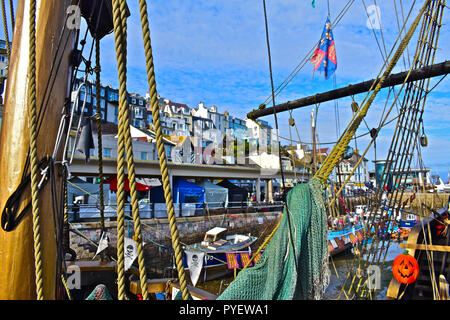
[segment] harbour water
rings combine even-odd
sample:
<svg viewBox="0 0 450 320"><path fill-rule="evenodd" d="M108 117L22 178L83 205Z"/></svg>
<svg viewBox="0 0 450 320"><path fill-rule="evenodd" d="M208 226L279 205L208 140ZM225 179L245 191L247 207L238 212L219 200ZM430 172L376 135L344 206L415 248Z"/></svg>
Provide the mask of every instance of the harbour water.
<svg viewBox="0 0 450 320"><path fill-rule="evenodd" d="M338 299L345 300L348 298L342 293L341 295L341 288L351 267L355 257L349 252L344 254L333 257L330 261L330 270L331 274L330 279L330 283L324 295L324 299L329 300L334 300ZM386 296L388 286L392 278L392 267L393 261L397 255L401 254L405 250L400 247L398 242L391 242L386 257L384 266L381 271L380 280L380 289L378 292L376 299L379 300L384 300Z"/></svg>

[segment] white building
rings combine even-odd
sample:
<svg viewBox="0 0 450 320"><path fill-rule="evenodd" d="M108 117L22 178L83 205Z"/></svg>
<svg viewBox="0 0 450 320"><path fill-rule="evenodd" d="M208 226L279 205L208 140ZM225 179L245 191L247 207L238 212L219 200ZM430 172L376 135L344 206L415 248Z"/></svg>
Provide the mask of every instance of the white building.
<svg viewBox="0 0 450 320"><path fill-rule="evenodd" d="M361 157L356 149L351 158L342 160L339 164L339 173L336 173L337 182L339 182L339 174L340 176L340 180L342 184L350 175L349 181L349 185L360 186L364 186L364 182L369 182L369 177L368 160L364 157L358 168L356 168L352 175L352 172L358 162L361 158Z"/></svg>

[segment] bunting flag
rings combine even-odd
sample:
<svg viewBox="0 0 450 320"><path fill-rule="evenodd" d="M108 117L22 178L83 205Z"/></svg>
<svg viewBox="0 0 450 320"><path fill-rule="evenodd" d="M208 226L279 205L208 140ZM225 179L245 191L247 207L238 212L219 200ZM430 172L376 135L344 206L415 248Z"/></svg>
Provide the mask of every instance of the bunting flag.
<svg viewBox="0 0 450 320"><path fill-rule="evenodd" d="M206 254L202 251L194 250L186 250L185 252L187 260L187 264L189 268L190 276L193 286L195 286L197 282L203 267L204 255Z"/></svg>
<svg viewBox="0 0 450 320"><path fill-rule="evenodd" d="M260 258L261 256L261 252L257 252L259 253L255 253L254 255L253 262L255 266L256 264Z"/></svg>
<svg viewBox="0 0 450 320"><path fill-rule="evenodd" d="M249 262L250 261L250 257L249 253L240 253L241 262L243 267L247 266L247 265ZM250 264L248 266L249 267L253 266L251 261Z"/></svg>
<svg viewBox="0 0 450 320"><path fill-rule="evenodd" d="M358 238L354 235L356 234L350 233L349 236L350 240L352 244L356 244L358 242Z"/></svg>
<svg viewBox="0 0 450 320"><path fill-rule="evenodd" d="M133 239L126 237L125 236L124 241L125 253L124 251L125 260L124 265L125 263L125 271L126 271L130 268L137 256L137 247L136 243Z"/></svg>
<svg viewBox="0 0 450 320"><path fill-rule="evenodd" d="M363 235L360 231L359 229L357 232L356 230L356 235L359 241L363 241L364 240L364 236Z"/></svg>
<svg viewBox="0 0 450 320"><path fill-rule="evenodd" d="M314 65L314 71L324 71L325 78L328 79L335 71L337 67L337 60L336 56L335 43L333 37L330 20L328 15L325 25L321 38L312 58L310 60Z"/></svg>
<svg viewBox="0 0 450 320"><path fill-rule="evenodd" d="M239 266L237 256L235 253L226 253L226 257L227 261L228 269L234 269L239 268Z"/></svg>
<svg viewBox="0 0 450 320"><path fill-rule="evenodd" d="M103 231L100 238L97 249L96 253L92 259L93 259L101 252L108 247L110 239L109 237L109 233L104 231Z"/></svg>
<svg viewBox="0 0 450 320"><path fill-rule="evenodd" d="M328 240L328 248L329 252L333 251L335 248L330 240Z"/></svg>
<svg viewBox="0 0 450 320"><path fill-rule="evenodd" d="M341 238L338 237L334 238L334 239L337 244L339 248L343 248L345 245L345 241Z"/></svg>

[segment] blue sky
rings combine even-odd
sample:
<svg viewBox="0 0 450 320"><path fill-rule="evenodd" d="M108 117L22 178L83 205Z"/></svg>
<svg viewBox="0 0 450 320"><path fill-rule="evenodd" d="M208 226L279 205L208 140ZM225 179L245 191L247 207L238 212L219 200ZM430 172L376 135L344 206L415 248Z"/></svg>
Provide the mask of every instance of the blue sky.
<svg viewBox="0 0 450 320"><path fill-rule="evenodd" d="M262 1L212 0L205 1L153 0L148 2L151 35L158 92L163 97L195 107L202 100L207 106L216 105L220 112L228 111L232 115L243 118L271 94ZM399 34L393 1L356 0L333 31L335 41L338 65L335 82L338 87L374 78L380 70L383 60L372 30L367 27L367 14L364 6L379 5L384 42L388 53ZM314 46L321 35L327 14L327 0L316 0L316 7L312 9L311 0L266 0L269 28L274 83L276 87L283 81ZM446 179L450 161L450 146L449 79L445 78L428 97L424 116L425 130L430 145L423 149L423 159L425 164ZM145 95L147 88L145 62L137 1L128 1L131 13L128 23L128 90ZM325 80L322 74L316 73L313 78L313 66L308 62L287 87L276 97L276 104L333 89L333 79ZM323 103L319 108L317 128L320 142L331 142L336 140L335 103L339 111L340 132L344 129L351 117L350 98L343 98L336 102ZM113 34L102 39L103 83L118 87ZM311 141L310 114L313 106L293 111L302 141ZM435 59L436 63L449 59L449 17L447 8L441 30L439 48ZM388 90L384 89L377 97L366 119L369 128L378 126ZM393 132L394 122L381 131L377 143L377 159L386 157ZM415 16L424 1L395 0L401 20L401 3L405 17L412 5L416 1L409 23ZM332 0L330 4L330 15L333 22L348 0ZM280 136L289 137L288 122L288 113L279 114ZM369 142L366 136L357 140L358 149L364 150ZM408 48L411 57L417 44L414 37ZM406 70L402 59L394 72ZM367 132L366 125L361 125L357 135ZM273 125L273 115L262 118ZM365 95L361 94L354 97L357 102L361 102ZM375 158L372 150L366 156L370 161ZM381 42L381 32L376 30L377 37ZM298 138L295 130L291 133L294 139ZM431 86L437 82L437 78L431 81ZM394 110L390 119L398 112ZM388 107L393 102L390 97ZM418 162L414 157L413 165Z"/></svg>

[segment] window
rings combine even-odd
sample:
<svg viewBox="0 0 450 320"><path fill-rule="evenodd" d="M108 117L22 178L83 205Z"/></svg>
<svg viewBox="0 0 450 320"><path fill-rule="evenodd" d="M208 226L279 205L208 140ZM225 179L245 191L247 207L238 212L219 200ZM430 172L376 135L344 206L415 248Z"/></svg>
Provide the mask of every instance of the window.
<svg viewBox="0 0 450 320"><path fill-rule="evenodd" d="M134 110L135 117L141 119L143 118L143 109L138 107L135 107Z"/></svg>
<svg viewBox="0 0 450 320"><path fill-rule="evenodd" d="M103 156L106 158L111 158L111 153L112 149L110 148L103 148Z"/></svg>
<svg viewBox="0 0 450 320"><path fill-rule="evenodd" d="M101 88L100 93L103 98L105 95L105 89L103 88Z"/></svg>
<svg viewBox="0 0 450 320"><path fill-rule="evenodd" d="M147 152L141 152L140 155L140 159L143 160L147 160Z"/></svg>
<svg viewBox="0 0 450 320"><path fill-rule="evenodd" d="M134 98L132 98L132 104L136 104L136 99Z"/></svg>
<svg viewBox="0 0 450 320"><path fill-rule="evenodd" d="M139 128L140 126L140 120L134 119L133 124L134 126Z"/></svg>
<svg viewBox="0 0 450 320"><path fill-rule="evenodd" d="M139 100L139 105L143 106L143 100Z"/></svg>

